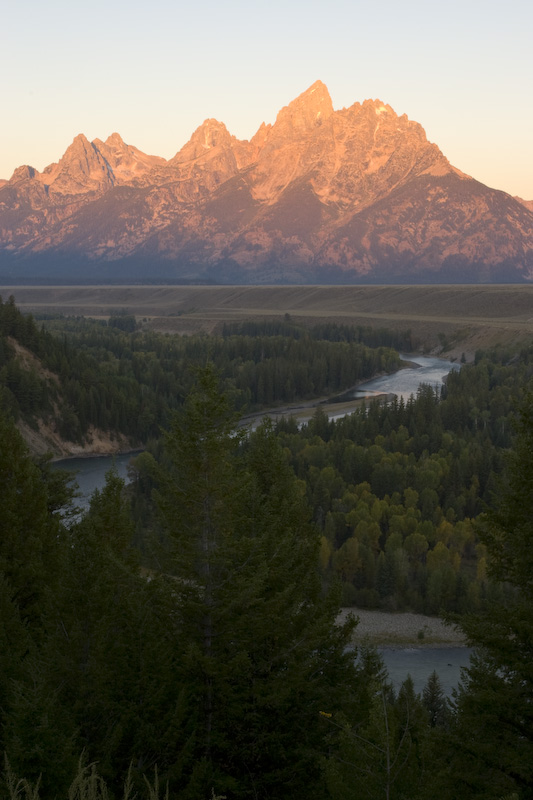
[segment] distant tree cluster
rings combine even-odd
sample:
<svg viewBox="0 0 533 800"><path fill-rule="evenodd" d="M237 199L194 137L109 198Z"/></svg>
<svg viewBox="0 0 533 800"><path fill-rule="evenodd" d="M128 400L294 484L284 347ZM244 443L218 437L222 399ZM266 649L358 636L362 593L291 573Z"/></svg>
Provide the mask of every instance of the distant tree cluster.
<svg viewBox="0 0 533 800"><path fill-rule="evenodd" d="M398 351L412 352L418 347L419 343L412 335L410 330L400 331L384 328L376 328L369 326L357 326L327 322L315 324L311 327L305 327L291 320L290 315L286 315L286 320L266 320L260 321L252 320L230 323L224 323L222 330L222 337L227 338L238 335L254 337L273 336L282 336L288 338L305 338L310 336L314 340L322 340L334 342L360 343L372 348L383 347L392 348Z"/></svg>
<svg viewBox="0 0 533 800"><path fill-rule="evenodd" d="M173 337L136 330L135 318L127 315L112 316L108 323L80 318L45 320L46 330L39 328L31 316L22 316L11 297L7 303L0 303L0 387L4 403L14 416L35 425L37 418L54 419L64 439L82 443L87 438L91 427L125 435L138 445L159 436L161 427L168 424L170 413L182 404L192 385L190 366L210 362L216 366L235 409L244 412L268 406L338 393L379 372L391 372L398 368L400 361L396 351L387 346L373 347L362 344L363 332L353 341L341 329L329 328L323 332L333 338L326 339L299 328L297 336L291 327L286 335L271 335L269 328L261 337L242 333L217 337ZM31 365L18 357L13 345L15 341L40 360Z"/></svg>
<svg viewBox="0 0 533 800"><path fill-rule="evenodd" d="M510 445L513 419L529 373L533 352L527 349L516 360L501 352L479 354L476 364L449 374L442 397L429 387L423 387L406 403L396 401L383 405L373 403L331 423L319 408L308 425L299 430L291 420L281 420L277 429L297 476L306 483L308 499L316 522L322 532L322 562L326 575L337 575L344 584L344 603L365 607L383 607L391 610L412 609L431 614L480 608L489 600L500 596L502 590L487 579L485 546L478 539L473 522L485 506L490 505L502 470L504 449Z"/></svg>

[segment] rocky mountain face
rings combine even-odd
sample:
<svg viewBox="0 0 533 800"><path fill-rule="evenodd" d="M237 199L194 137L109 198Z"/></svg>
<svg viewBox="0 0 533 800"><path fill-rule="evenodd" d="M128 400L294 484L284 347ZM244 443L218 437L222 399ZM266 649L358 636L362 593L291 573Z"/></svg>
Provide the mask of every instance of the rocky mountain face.
<svg viewBox="0 0 533 800"><path fill-rule="evenodd" d="M28 166L19 167L8 181L0 182L0 275L17 279L70 280L159 280L264 283L445 282L517 282L533 280L533 205L487 187L452 167L436 145L428 142L422 127L377 99L335 111L326 87L318 81L279 113L274 125L262 125L250 141L236 140L221 122L208 118L193 134L189 142L170 160L146 155L114 133L105 141L77 136L60 160L40 173Z"/></svg>
<svg viewBox="0 0 533 800"><path fill-rule="evenodd" d="M516 201L517 200L527 208L531 211L533 211L533 200L529 200L529 201L523 199L519 197L515 197Z"/></svg>

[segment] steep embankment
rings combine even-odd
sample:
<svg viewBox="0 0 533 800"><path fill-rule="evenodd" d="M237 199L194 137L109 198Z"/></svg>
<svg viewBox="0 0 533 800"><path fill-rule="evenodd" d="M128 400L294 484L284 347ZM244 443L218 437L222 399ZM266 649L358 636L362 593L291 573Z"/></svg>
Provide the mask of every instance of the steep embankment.
<svg viewBox="0 0 533 800"><path fill-rule="evenodd" d="M76 409L76 396L82 401L80 385L73 373L77 369L84 376L86 397L93 388L93 398L98 398L98 390L91 386L94 381L94 373L89 373L90 362L68 347L65 341L61 342L38 328L32 316L24 316L16 305L12 294L5 304L0 297L0 408L13 417L33 455L51 453L56 457L73 455L111 453L130 447L128 438L120 432L119 426L109 426L110 433L103 432L97 422L98 406L94 401L89 415L82 409Z"/></svg>
<svg viewBox="0 0 533 800"><path fill-rule="evenodd" d="M83 443L71 441L63 437L59 431L57 421L61 413L61 394L59 377L42 365L42 361L12 337L8 337L9 344L13 347L20 369L29 371L45 384L53 384L56 388L58 396L52 403L52 414L46 414L44 418L39 415L38 408L30 421L19 418L16 424L32 455L39 456L51 452L54 457L85 456L119 453L130 448L129 440L121 434L112 434L98 429L94 426L89 426Z"/></svg>
<svg viewBox="0 0 533 800"><path fill-rule="evenodd" d="M27 445L31 455L38 456L51 453L54 459L71 457L107 455L128 451L131 447L127 438L121 435L112 436L91 426L88 432L86 442L82 444L70 441L61 437L54 424L45 423L42 419L36 419L36 427L31 426L26 422L20 419L16 424Z"/></svg>

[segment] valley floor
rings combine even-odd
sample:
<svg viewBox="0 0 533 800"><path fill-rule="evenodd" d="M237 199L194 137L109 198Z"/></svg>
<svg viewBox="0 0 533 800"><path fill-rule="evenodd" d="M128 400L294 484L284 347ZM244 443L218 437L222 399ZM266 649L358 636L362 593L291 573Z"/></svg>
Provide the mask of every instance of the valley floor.
<svg viewBox="0 0 533 800"><path fill-rule="evenodd" d="M422 342L426 351L439 352L453 358L470 360L477 349L517 341L529 342L533 333L533 285L478 285L328 286L115 286L1 286L0 293L4 299L13 294L18 307L25 312L89 316L107 318L117 310L134 315L143 327L169 333L193 334L203 331L209 333L220 331L225 322L289 317L309 326L325 321L412 331L414 345Z"/></svg>

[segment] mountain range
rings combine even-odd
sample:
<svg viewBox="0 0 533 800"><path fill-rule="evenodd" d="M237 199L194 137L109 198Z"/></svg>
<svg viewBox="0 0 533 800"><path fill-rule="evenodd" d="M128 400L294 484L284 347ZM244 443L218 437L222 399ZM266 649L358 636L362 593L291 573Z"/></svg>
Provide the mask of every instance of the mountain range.
<svg viewBox="0 0 533 800"><path fill-rule="evenodd" d="M512 283L533 281L533 203L485 186L452 166L435 144L429 142L422 127L379 100L369 100L335 111L326 86L320 80L280 111L273 125L263 123L251 140L238 140L216 119L207 119L171 160L145 154L114 133L104 141L77 135L60 160L40 172L29 166L18 167L9 180L0 181L0 276L4 281L119 282L308 283Z"/></svg>

